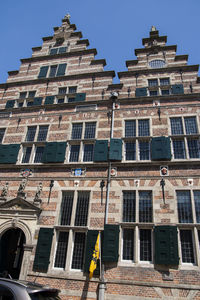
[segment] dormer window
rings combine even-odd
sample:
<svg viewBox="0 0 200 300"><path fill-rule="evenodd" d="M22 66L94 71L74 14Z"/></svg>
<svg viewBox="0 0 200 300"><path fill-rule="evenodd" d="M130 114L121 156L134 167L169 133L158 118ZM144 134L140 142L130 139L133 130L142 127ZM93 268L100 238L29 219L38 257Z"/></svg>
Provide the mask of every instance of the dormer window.
<svg viewBox="0 0 200 300"><path fill-rule="evenodd" d="M152 68L161 68L165 67L166 64L164 60L153 60L149 62L149 66Z"/></svg>

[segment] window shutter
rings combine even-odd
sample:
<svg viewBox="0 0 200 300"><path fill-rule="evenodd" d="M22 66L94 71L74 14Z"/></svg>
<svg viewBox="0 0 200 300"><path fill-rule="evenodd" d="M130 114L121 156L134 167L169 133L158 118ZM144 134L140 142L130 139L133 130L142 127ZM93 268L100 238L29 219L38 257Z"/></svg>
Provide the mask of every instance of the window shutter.
<svg viewBox="0 0 200 300"><path fill-rule="evenodd" d="M84 271L85 273L89 273L89 269L93 254L94 249L98 234L98 230L88 230L87 234L86 247L85 255L84 266Z"/></svg>
<svg viewBox="0 0 200 300"><path fill-rule="evenodd" d="M177 85L172 85L172 94L184 94L184 91L183 84L175 84Z"/></svg>
<svg viewBox="0 0 200 300"><path fill-rule="evenodd" d="M56 161L54 162L64 162L65 158L66 148L67 143L65 142L58 142L57 145L56 157Z"/></svg>
<svg viewBox="0 0 200 300"><path fill-rule="evenodd" d="M107 262L118 262L118 257L119 239L119 225L114 225L106 224L104 227L104 234L102 252L102 261Z"/></svg>
<svg viewBox="0 0 200 300"><path fill-rule="evenodd" d="M42 99L44 98L40 97L35 97L33 103L34 106L39 105L43 104L42 103Z"/></svg>
<svg viewBox="0 0 200 300"><path fill-rule="evenodd" d="M175 265L179 265L178 248L177 231L177 227L175 226L156 226L154 230L155 238L155 264Z"/></svg>
<svg viewBox="0 0 200 300"><path fill-rule="evenodd" d="M108 141L106 140L97 140L95 144L94 151L94 161L97 162L107 161L108 159Z"/></svg>
<svg viewBox="0 0 200 300"><path fill-rule="evenodd" d="M45 99L45 103L43 104L47 105L50 104L54 104L54 100L55 96L47 96Z"/></svg>
<svg viewBox="0 0 200 300"><path fill-rule="evenodd" d="M8 145L0 145L0 163L8 164L9 163L16 163L18 155L19 150L20 148L20 144L12 144Z"/></svg>
<svg viewBox="0 0 200 300"><path fill-rule="evenodd" d="M47 75L48 70L48 66L44 66L40 68L40 72L38 76L38 78L45 78Z"/></svg>
<svg viewBox="0 0 200 300"><path fill-rule="evenodd" d="M66 142L48 142L50 143L46 143L46 147L45 147L42 159L42 162L45 163L63 162L64 162L65 158L66 146Z"/></svg>
<svg viewBox="0 0 200 300"><path fill-rule="evenodd" d="M13 108L15 103L15 100L8 100L6 104L6 107L4 108Z"/></svg>
<svg viewBox="0 0 200 300"><path fill-rule="evenodd" d="M20 147L20 144L10 144L9 146L9 150L8 154L7 163L16 163L17 161L17 159Z"/></svg>
<svg viewBox="0 0 200 300"><path fill-rule="evenodd" d="M121 161L122 159L122 140L120 139L111 139L110 144L109 159L112 160L117 161Z"/></svg>
<svg viewBox="0 0 200 300"><path fill-rule="evenodd" d="M86 95L86 93L77 93L75 97L75 100L76 102L85 101Z"/></svg>
<svg viewBox="0 0 200 300"><path fill-rule="evenodd" d="M9 152L9 145L0 145L0 163L6 163L7 159L7 156Z"/></svg>
<svg viewBox="0 0 200 300"><path fill-rule="evenodd" d="M170 138L168 137L154 137L156 138L152 138L151 145L151 159L154 160L171 160L171 155Z"/></svg>
<svg viewBox="0 0 200 300"><path fill-rule="evenodd" d="M53 228L40 228L38 239L35 256L33 268L34 271L45 272L47 272L48 268L51 249L53 234Z"/></svg>
<svg viewBox="0 0 200 300"><path fill-rule="evenodd" d="M45 163L54 162L56 158L56 152L57 146L57 142L47 142L43 153L42 162Z"/></svg>
<svg viewBox="0 0 200 300"><path fill-rule="evenodd" d="M66 65L67 64L61 64L58 66L58 70L56 76L60 76L65 75Z"/></svg>
<svg viewBox="0 0 200 300"><path fill-rule="evenodd" d="M135 95L137 97L147 96L147 88L143 87L145 88L136 88Z"/></svg>

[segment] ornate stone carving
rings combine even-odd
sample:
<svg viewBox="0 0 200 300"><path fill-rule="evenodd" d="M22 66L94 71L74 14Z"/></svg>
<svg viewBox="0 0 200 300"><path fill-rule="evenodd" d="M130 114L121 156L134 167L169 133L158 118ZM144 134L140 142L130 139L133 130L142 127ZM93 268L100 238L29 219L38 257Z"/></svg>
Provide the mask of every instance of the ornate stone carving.
<svg viewBox="0 0 200 300"><path fill-rule="evenodd" d="M24 198L25 199L26 198L26 194L24 192L27 182L27 178L23 178L22 181L19 186L17 196L20 197Z"/></svg>
<svg viewBox="0 0 200 300"><path fill-rule="evenodd" d="M3 187L1 194L1 197L4 198L6 197L8 193L8 188L9 184L7 181Z"/></svg>
<svg viewBox="0 0 200 300"><path fill-rule="evenodd" d="M40 182L37 188L36 194L35 195L34 202L38 202L41 203L41 198L40 197L42 190L42 182Z"/></svg>

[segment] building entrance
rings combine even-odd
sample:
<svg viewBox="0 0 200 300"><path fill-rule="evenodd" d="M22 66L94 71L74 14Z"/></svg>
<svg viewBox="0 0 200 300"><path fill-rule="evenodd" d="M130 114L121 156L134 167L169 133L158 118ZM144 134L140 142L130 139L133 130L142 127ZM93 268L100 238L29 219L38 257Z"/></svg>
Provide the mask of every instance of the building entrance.
<svg viewBox="0 0 200 300"><path fill-rule="evenodd" d="M0 243L0 272L4 274L4 275L8 274L7 277L11 276L12 278L17 279L19 278L21 267L23 256L23 251L24 253L23 246L26 241L24 232L21 229L18 228L14 229L10 229L8 230L2 235Z"/></svg>

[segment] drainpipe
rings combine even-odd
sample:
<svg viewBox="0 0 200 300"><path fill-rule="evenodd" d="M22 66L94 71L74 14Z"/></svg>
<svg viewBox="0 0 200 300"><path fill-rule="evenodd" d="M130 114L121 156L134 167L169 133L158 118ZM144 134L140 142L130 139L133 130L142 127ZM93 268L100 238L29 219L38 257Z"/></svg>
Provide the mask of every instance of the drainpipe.
<svg viewBox="0 0 200 300"><path fill-rule="evenodd" d="M111 162L109 161L108 165L107 184L106 196L105 211L105 215L104 224L107 224L108 220L109 199L110 188L111 174ZM104 278L105 268L105 264L104 264L101 259L101 272L100 276L99 293L99 299L97 300L104 300L104 298L106 286ZM111 117L110 139L110 142L112 137L113 139L114 118L114 104L116 100L118 97L118 93L116 92L112 92L110 98L112 101Z"/></svg>

